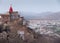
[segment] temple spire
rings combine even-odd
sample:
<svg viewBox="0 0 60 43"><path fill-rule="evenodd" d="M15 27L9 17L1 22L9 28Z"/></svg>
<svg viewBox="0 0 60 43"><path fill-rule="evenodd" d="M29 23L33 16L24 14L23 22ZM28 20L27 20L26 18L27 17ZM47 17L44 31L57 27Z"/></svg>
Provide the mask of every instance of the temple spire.
<svg viewBox="0 0 60 43"><path fill-rule="evenodd" d="M11 4L9 9L10 19L10 23L12 21L12 17L13 9Z"/></svg>
<svg viewBox="0 0 60 43"><path fill-rule="evenodd" d="M10 13L14 12L13 11L12 5L10 5L9 12Z"/></svg>

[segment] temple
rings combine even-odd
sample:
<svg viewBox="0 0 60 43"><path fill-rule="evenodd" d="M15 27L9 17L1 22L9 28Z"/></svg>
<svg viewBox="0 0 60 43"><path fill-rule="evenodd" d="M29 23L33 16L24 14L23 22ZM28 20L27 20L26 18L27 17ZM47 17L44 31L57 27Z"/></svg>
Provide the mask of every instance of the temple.
<svg viewBox="0 0 60 43"><path fill-rule="evenodd" d="M23 22L24 17L21 17L19 13L17 12L19 11L14 11L11 5L8 12L4 14L0 14L0 22L4 22L2 23L7 22L11 22L20 21L22 24Z"/></svg>

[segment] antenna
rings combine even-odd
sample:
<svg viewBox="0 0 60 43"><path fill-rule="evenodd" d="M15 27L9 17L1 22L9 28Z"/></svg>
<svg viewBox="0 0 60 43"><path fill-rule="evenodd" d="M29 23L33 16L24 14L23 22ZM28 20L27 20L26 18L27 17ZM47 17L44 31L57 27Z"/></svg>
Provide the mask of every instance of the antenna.
<svg viewBox="0 0 60 43"><path fill-rule="evenodd" d="M10 4L11 6L12 4L12 0L9 0Z"/></svg>

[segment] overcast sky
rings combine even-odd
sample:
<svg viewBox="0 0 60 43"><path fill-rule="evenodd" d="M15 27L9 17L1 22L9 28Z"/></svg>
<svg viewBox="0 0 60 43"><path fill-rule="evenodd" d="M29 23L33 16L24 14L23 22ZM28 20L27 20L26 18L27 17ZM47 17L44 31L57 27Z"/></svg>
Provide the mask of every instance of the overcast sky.
<svg viewBox="0 0 60 43"><path fill-rule="evenodd" d="M0 13L2 13L8 11L10 4L12 4L14 10L16 10L20 12L20 11L27 12L34 12L38 13L50 11L52 12L56 12L60 11L60 0L0 0Z"/></svg>

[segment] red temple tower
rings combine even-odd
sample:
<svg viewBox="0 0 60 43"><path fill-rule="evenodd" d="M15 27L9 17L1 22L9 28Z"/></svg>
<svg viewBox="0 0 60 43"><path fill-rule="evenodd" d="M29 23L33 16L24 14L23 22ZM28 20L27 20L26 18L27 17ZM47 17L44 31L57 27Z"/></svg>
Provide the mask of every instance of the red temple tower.
<svg viewBox="0 0 60 43"><path fill-rule="evenodd" d="M9 13L13 13L13 9L12 6L10 6L9 11Z"/></svg>

